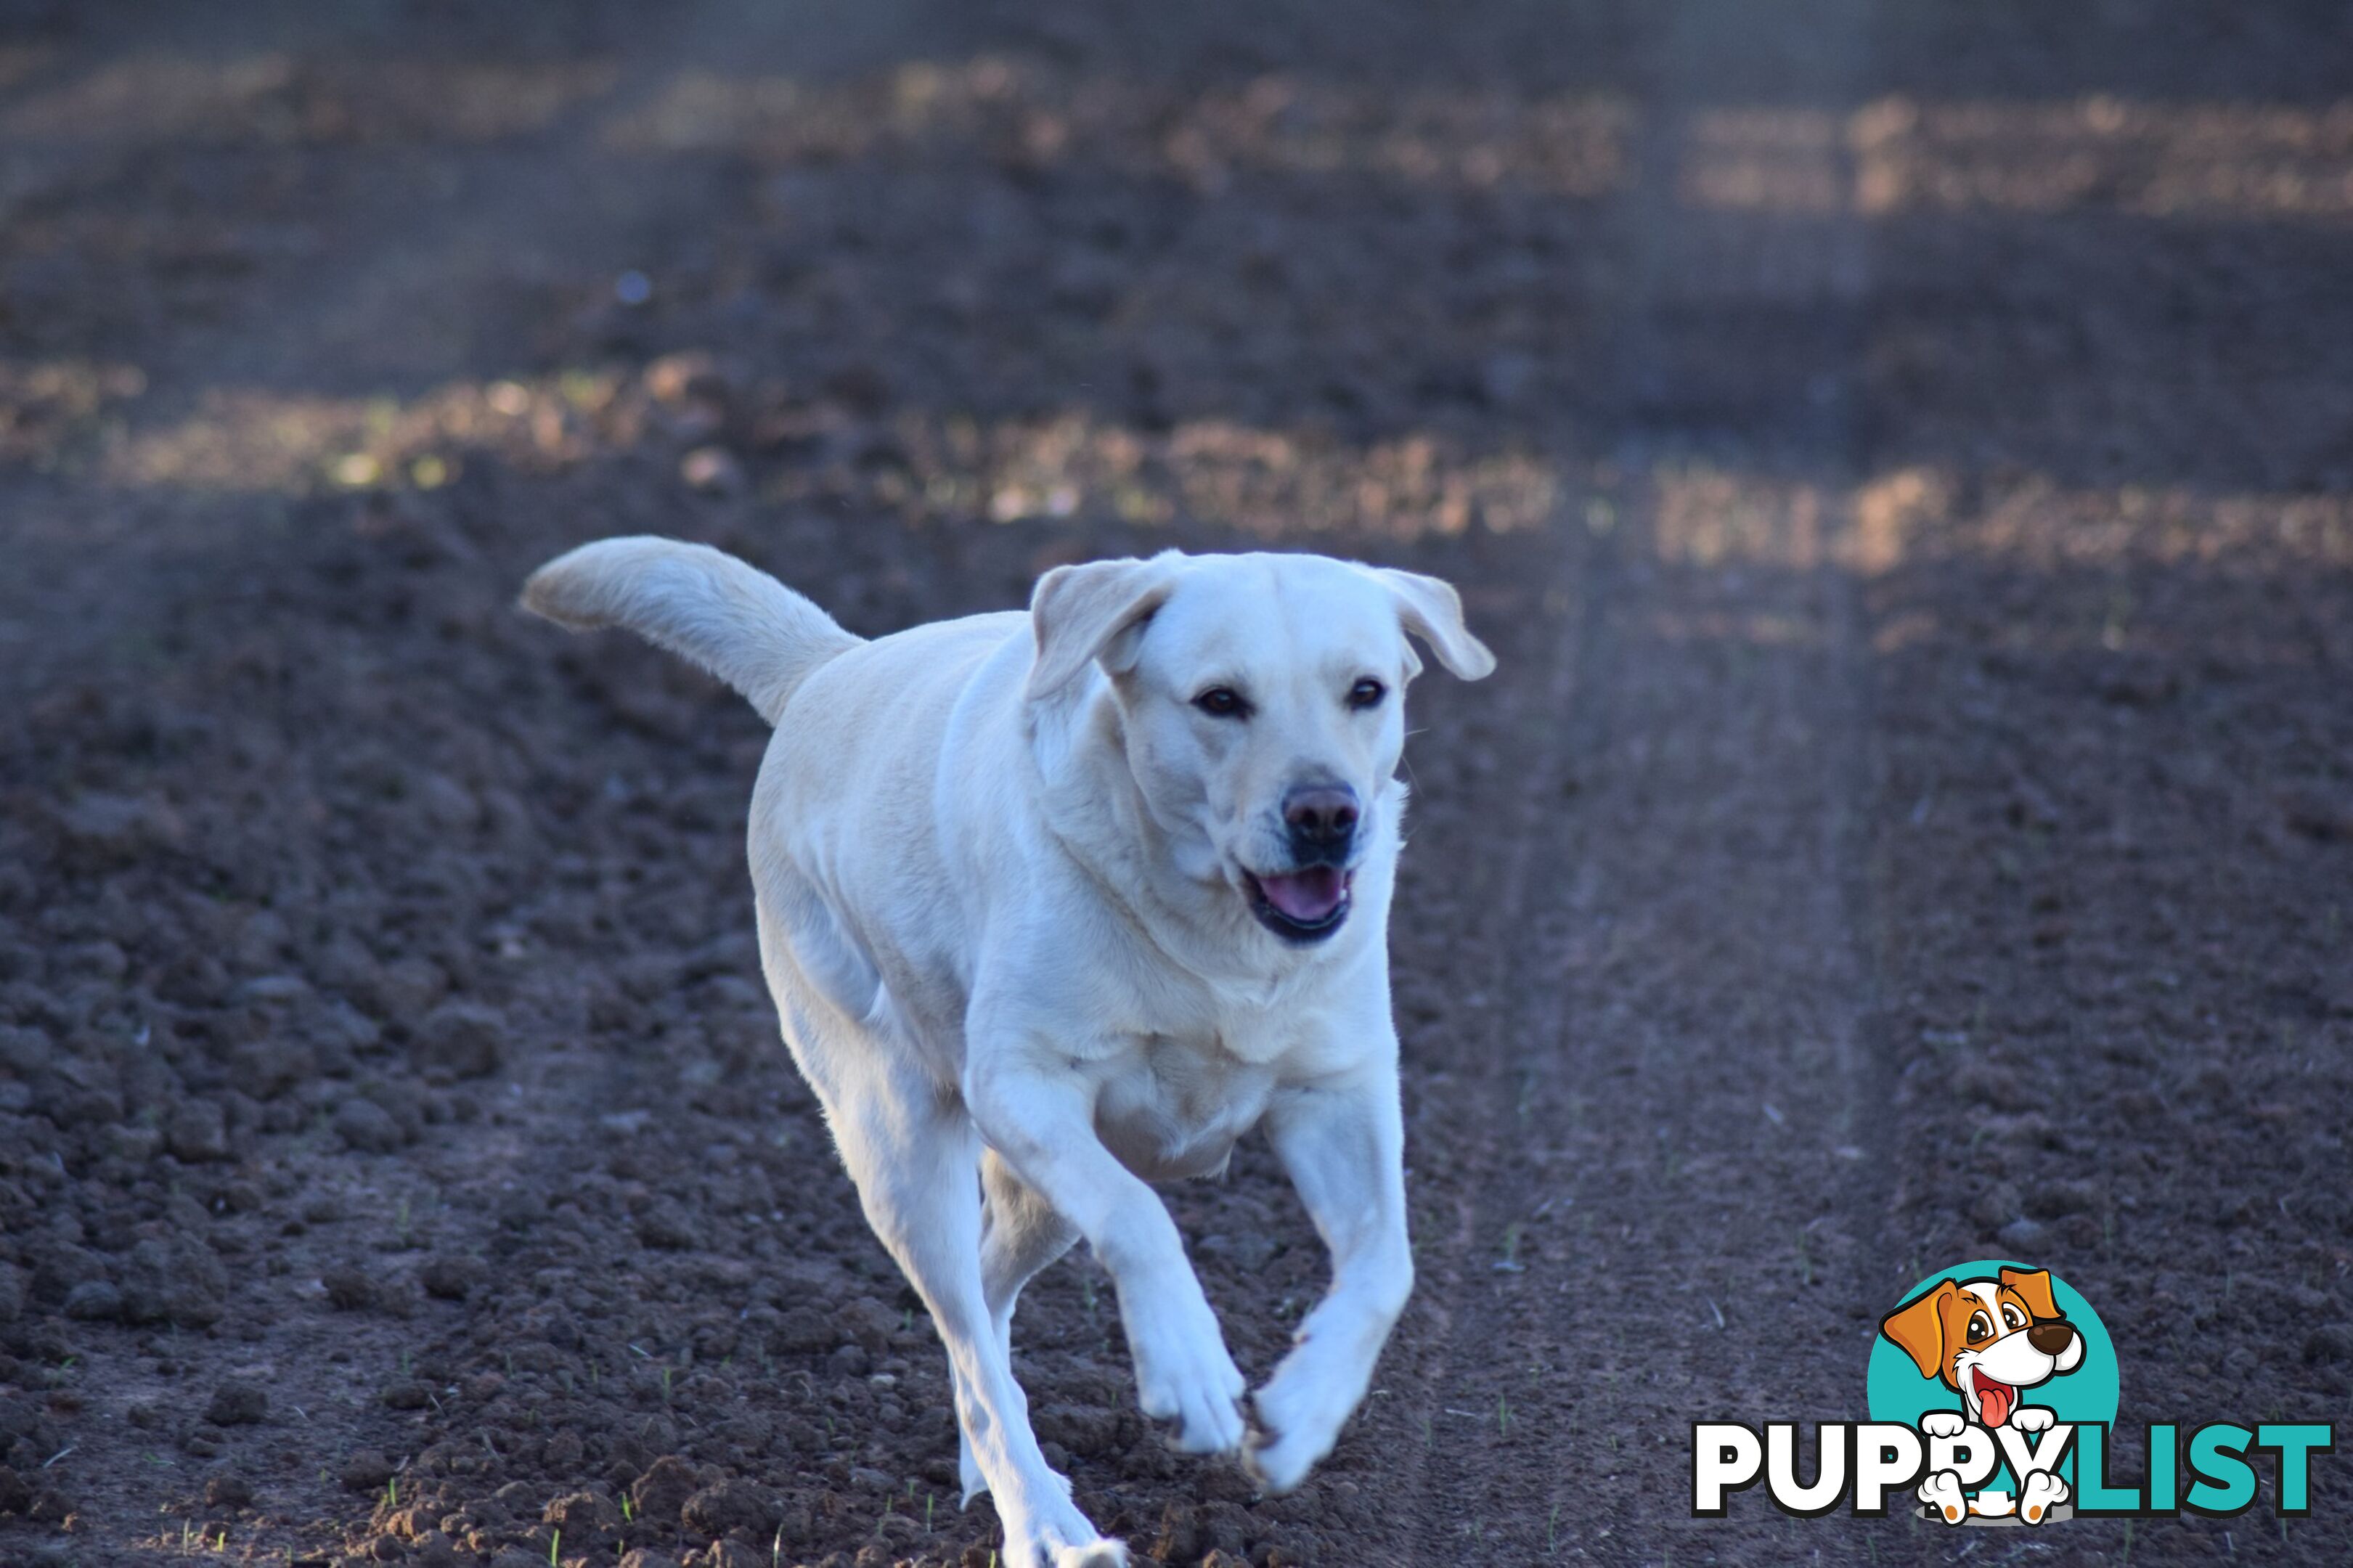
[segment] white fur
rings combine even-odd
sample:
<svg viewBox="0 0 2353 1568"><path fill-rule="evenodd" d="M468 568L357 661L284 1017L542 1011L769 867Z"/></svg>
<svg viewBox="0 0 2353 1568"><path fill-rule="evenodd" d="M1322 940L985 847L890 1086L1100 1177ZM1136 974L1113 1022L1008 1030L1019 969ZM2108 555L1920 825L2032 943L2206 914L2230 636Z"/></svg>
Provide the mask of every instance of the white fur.
<svg viewBox="0 0 2353 1568"><path fill-rule="evenodd" d="M1009 1318L1025 1280L1083 1237L1114 1279L1143 1405L1188 1452L1241 1451L1272 1490L1297 1486L1357 1405L1411 1283L1385 931L1398 851L1404 688L1418 668L1409 630L1457 674L1477 679L1493 664L1437 580L1304 555L1162 557L1061 568L1040 582L1030 611L942 622L863 644L752 568L696 548L631 540L577 550L534 576L525 604L574 624L627 624L720 672L778 723L754 792L748 836L765 968L794 1057L822 1102L871 1223L926 1301L951 1359L967 1491L990 1490L1005 1525L1008 1568L1124 1563L1124 1548L1101 1539L1041 1457L1009 1365ZM1245 1434L1244 1384L1152 1182L1216 1172L1250 1128L1263 1126L1334 1258L1334 1284L1254 1402L1261 1431ZM1311 946L1284 942L1251 914L1246 877L1290 869L1282 795L1298 784L1350 787L1362 804L1350 913L1335 933ZM1205 715L1193 699L1214 684L1249 697L1246 721ZM1351 688L1367 679L1388 689L1379 703L1352 707Z"/></svg>
<svg viewBox="0 0 2353 1568"><path fill-rule="evenodd" d="M773 724L807 671L860 642L807 600L739 560L706 546L641 535L604 541L577 548L533 573L522 594L525 608L576 631L622 625L700 666L736 689Z"/></svg>

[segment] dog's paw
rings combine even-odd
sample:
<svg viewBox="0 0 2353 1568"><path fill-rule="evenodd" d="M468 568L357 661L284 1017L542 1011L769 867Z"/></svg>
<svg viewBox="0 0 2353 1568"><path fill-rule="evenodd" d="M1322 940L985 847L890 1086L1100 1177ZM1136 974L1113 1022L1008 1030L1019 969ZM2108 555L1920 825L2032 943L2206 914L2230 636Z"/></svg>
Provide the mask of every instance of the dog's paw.
<svg viewBox="0 0 2353 1568"><path fill-rule="evenodd" d="M1059 1548L1052 1561L1053 1568L1128 1568L1131 1561L1127 1548L1123 1542L1106 1538L1099 1538L1090 1543Z"/></svg>
<svg viewBox="0 0 2353 1568"><path fill-rule="evenodd" d="M1356 1403L1363 1379L1345 1376L1345 1370L1327 1364L1313 1337L1294 1350L1252 1398L1260 1429L1253 1436L1245 1461L1271 1492L1282 1495L1297 1488L1314 1466L1330 1452Z"/></svg>
<svg viewBox="0 0 2353 1568"><path fill-rule="evenodd" d="M1070 1545L1050 1538L1024 1541L1008 1532L1002 1558L1006 1568L1130 1568L1131 1558L1124 1541L1096 1536Z"/></svg>
<svg viewBox="0 0 2353 1568"><path fill-rule="evenodd" d="M1129 1568L1130 1556L1124 1542L1101 1536L1077 1510L1066 1502L1051 1501L1033 1514L1017 1509L1004 1514L1005 1547L1002 1556L1007 1568Z"/></svg>
<svg viewBox="0 0 2353 1568"><path fill-rule="evenodd" d="M2070 1494L2066 1484L2054 1475L2045 1472L2036 1472L2027 1477L2021 1491L2020 1514L2029 1525L2039 1524L2048 1518L2053 1507L2066 1500Z"/></svg>
<svg viewBox="0 0 2353 1568"><path fill-rule="evenodd" d="M1919 1424L1922 1431L1930 1437L1948 1438L1960 1436L1967 1426L1967 1420L1959 1412L1934 1411L1923 1415Z"/></svg>
<svg viewBox="0 0 2353 1568"><path fill-rule="evenodd" d="M1187 1453L1229 1453L1240 1448L1246 1432L1240 1401L1247 1385L1227 1350L1213 1314L1196 1286L1188 1292L1173 1292L1147 1303L1124 1302L1138 1385L1139 1405L1146 1415L1173 1425L1172 1445Z"/></svg>
<svg viewBox="0 0 2353 1568"><path fill-rule="evenodd" d="M1271 1495L1283 1495L1296 1489L1332 1446L1330 1438L1319 1438L1305 1424L1276 1428L1271 1426L1251 1434L1243 1456L1246 1468ZM1255 1399L1261 1423L1270 1423L1262 1391Z"/></svg>
<svg viewBox="0 0 2353 1568"><path fill-rule="evenodd" d="M1962 1494L1957 1474L1951 1471L1938 1471L1930 1475L1917 1489L1917 1497L1948 1524L1958 1525L1968 1515L1968 1504Z"/></svg>
<svg viewBox="0 0 2353 1568"><path fill-rule="evenodd" d="M2010 1425L2020 1431L2030 1433L2038 1433L2047 1430L2055 1423L2055 1414L2052 1409L2021 1405L2015 1409L2010 1417Z"/></svg>

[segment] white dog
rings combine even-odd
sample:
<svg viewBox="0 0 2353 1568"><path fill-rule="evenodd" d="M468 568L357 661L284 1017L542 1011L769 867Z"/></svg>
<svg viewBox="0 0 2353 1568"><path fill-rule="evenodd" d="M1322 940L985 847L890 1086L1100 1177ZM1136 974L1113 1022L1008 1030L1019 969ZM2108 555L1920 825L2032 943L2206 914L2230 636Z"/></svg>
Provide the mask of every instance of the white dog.
<svg viewBox="0 0 2353 1568"><path fill-rule="evenodd" d="M708 547L637 537L583 546L538 571L523 591L526 607L575 629L622 625L711 669L777 726L756 784L748 836L764 965L795 1060L820 1099L871 1224L926 1302L951 1359L966 1491L995 1495L1011 1568L1124 1564L1125 1548L1099 1536L1040 1454L1009 1366L1009 1320L1021 1285L1083 1236L1114 1279L1143 1406L1192 1453L1242 1450L1271 1489L1292 1489L1334 1445L1411 1289L1385 933L1399 840L1404 689L1419 668L1409 633L1466 679L1493 669L1449 585L1428 577L1305 555L1162 556L1060 567L1039 580L1029 612L975 616L863 642L776 580ZM1333 1285L1254 1402L1259 1431L1246 1435L1240 1373L1152 1182L1219 1172L1243 1132L1263 1124L1334 1258Z"/></svg>

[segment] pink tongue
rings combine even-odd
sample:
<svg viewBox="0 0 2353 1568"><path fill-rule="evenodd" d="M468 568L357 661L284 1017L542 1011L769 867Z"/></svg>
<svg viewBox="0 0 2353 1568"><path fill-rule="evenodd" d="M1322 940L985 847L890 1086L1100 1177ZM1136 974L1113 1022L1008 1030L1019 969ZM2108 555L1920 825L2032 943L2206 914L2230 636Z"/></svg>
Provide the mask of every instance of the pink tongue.
<svg viewBox="0 0 2353 1568"><path fill-rule="evenodd" d="M1345 879L1335 868L1320 867L1295 873L1267 876L1259 880L1267 901L1285 917L1305 923L1314 923L1329 916L1339 905L1345 892Z"/></svg>
<svg viewBox="0 0 2353 1568"><path fill-rule="evenodd" d="M1980 1380L1978 1389L1985 1426L1989 1428L1998 1428L2004 1423L2010 1411L2013 1397L2013 1391L2006 1385Z"/></svg>

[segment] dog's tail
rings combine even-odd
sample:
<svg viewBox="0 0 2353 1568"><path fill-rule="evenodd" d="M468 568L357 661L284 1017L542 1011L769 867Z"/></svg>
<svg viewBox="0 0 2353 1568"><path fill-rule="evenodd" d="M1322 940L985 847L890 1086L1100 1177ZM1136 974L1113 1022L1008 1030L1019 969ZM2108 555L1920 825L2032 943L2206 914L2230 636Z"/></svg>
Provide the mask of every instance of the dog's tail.
<svg viewBox="0 0 2353 1568"><path fill-rule="evenodd" d="M773 726L795 690L817 668L860 643L809 600L742 561L707 546L650 536L607 539L578 547L536 570L521 594L523 608L578 632L618 625L700 666L745 697Z"/></svg>

